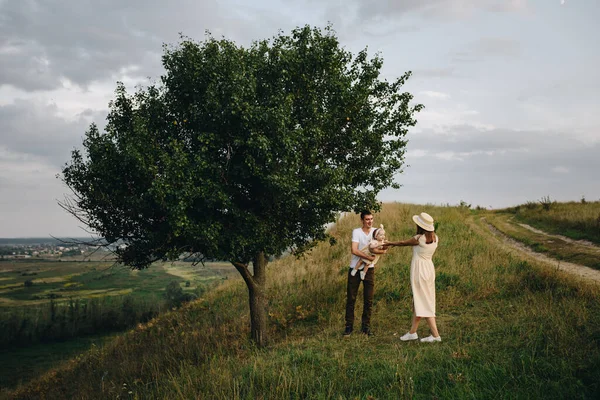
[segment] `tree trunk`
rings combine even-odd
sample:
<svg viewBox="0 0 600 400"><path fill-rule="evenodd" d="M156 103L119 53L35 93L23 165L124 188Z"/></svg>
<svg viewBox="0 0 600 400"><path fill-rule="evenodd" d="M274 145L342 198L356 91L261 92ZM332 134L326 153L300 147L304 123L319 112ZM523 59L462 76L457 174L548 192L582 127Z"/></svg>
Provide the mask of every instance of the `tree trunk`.
<svg viewBox="0 0 600 400"><path fill-rule="evenodd" d="M266 307L267 301L263 288L258 289L249 289L249 296L250 311L251 323L251 337L258 347L264 347L267 343L267 316Z"/></svg>
<svg viewBox="0 0 600 400"><path fill-rule="evenodd" d="M267 343L267 312L266 310L267 302L265 290L266 274L266 269L267 261L263 252L258 253L253 261L253 279L254 283L253 287L249 287L249 296L251 323L251 337L258 347L264 347Z"/></svg>
<svg viewBox="0 0 600 400"><path fill-rule="evenodd" d="M251 323L251 337L258 347L264 347L267 343L267 312L266 310L267 302L265 286L266 278L266 268L267 262L264 253L260 252L255 257L253 261L253 275L248 271L248 265L236 262L231 262L240 273L247 285L249 292L249 299Z"/></svg>

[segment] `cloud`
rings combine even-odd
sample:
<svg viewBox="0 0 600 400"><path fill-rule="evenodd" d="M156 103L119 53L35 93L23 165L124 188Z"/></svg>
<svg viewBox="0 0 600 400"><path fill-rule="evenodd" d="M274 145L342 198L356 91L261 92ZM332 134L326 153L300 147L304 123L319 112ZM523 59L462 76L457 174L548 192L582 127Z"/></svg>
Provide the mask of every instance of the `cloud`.
<svg viewBox="0 0 600 400"><path fill-rule="evenodd" d="M418 132L430 130L437 133L444 134L451 132L454 127L461 126L477 127L477 129L486 130L494 129L494 126L486 122L480 115L479 111L466 104L459 102L437 102L438 98L428 102L426 99L421 99L417 94L416 101L425 103L425 109L420 112L417 116L418 122L415 131Z"/></svg>
<svg viewBox="0 0 600 400"><path fill-rule="evenodd" d="M522 0L409 0L379 1L375 2L366 0L354 0L357 10L357 15L360 20L388 19L409 14L414 14L426 18L449 20L463 19L471 17L478 11L503 12L519 13L528 10L528 0Z"/></svg>
<svg viewBox="0 0 600 400"><path fill-rule="evenodd" d="M530 12L529 2L526 0L505 0L507 1L494 2L488 5L488 10L498 12L524 13Z"/></svg>
<svg viewBox="0 0 600 400"><path fill-rule="evenodd" d="M512 58L518 58L521 54L521 46L519 41L515 39L503 37L484 37L473 42L463 50L450 53L452 61L461 63L470 62L477 62L491 57Z"/></svg>
<svg viewBox="0 0 600 400"><path fill-rule="evenodd" d="M418 68L413 71L413 76L415 79L426 78L438 78L457 77L458 75L454 67L442 67L438 68Z"/></svg>
<svg viewBox="0 0 600 400"><path fill-rule="evenodd" d="M69 189L55 176L60 172L61 168L70 158L70 151L76 147L81 147L81 141L90 121L94 120L102 127L105 111L85 109L78 115L68 119L62 117L60 108L55 104L31 100L15 100L14 102L0 106L0 193L0 237L17 237L46 235L65 236L71 235L80 236L85 235L85 231L80 228L78 222L59 207L57 201L62 200Z"/></svg>
<svg viewBox="0 0 600 400"><path fill-rule="evenodd" d="M52 233L62 235L80 231L55 203L67 189L54 176L68 160L72 147L80 147L82 137L92 120L102 125L118 79L130 88L162 74L162 43L178 43L179 32L201 41L207 28L217 38L224 36L243 45L307 23L319 25L332 21L343 46L353 52L370 42L369 50L381 51L386 59L384 77L391 79L407 69L415 72L405 88L427 107L417 115L418 125L410 131L406 158L410 166L398 181L406 186L398 192L386 191L381 198L396 201L458 203L461 199L474 204L503 206L548 196L570 200L584 194L589 199L600 198L597 173L600 168L600 118L597 113L600 76L597 68L599 53L590 41L597 29L590 10L565 21L561 13L543 13L559 4L535 4L540 13L526 21L514 15L528 13L534 5L527 0L325 0L246 2L231 0L177 0L171 3L155 0L61 2L44 0L0 1L0 192L0 236ZM509 25L511 33L501 33Z"/></svg>
<svg viewBox="0 0 600 400"><path fill-rule="evenodd" d="M446 93L439 92L433 91L422 91L418 93L424 96L436 99L449 99L450 97L450 95Z"/></svg>
<svg viewBox="0 0 600 400"><path fill-rule="evenodd" d="M67 120L59 116L59 108L54 104L41 104L35 101L17 100L11 104L0 106L0 140L3 150L0 154L0 162L18 159L20 164L29 167L30 160L25 157L32 156L37 160L42 160L50 165L57 167L64 164L70 157L70 151L75 147L81 145L82 138L91 121L102 122L105 113L88 110L72 120ZM5 169L15 171L17 164L12 164L12 168L4 165Z"/></svg>
<svg viewBox="0 0 600 400"><path fill-rule="evenodd" d="M504 129L481 130L473 126L463 125L450 128L443 134L430 130L409 133L406 160L409 167L396 179L404 186L399 190L386 190L380 196L382 200L406 201L415 203L456 204L463 200L476 205L498 208L536 200L547 195L559 201L577 200L583 194L589 199L600 199L600 187L589 182L597 182L596 171L600 170L600 142L590 145L573 139L562 131L544 131Z"/></svg>
<svg viewBox="0 0 600 400"><path fill-rule="evenodd" d="M207 28L217 37L227 31L229 38L247 43L256 37L248 33L269 29L262 21L278 14L274 12L262 18L259 9L245 9L246 15L240 15L239 7L231 7L215 0L196 1L184 0L168 3L157 0L133 0L125 2L117 0L98 1L86 0L71 2L30 0L0 2L0 85L11 85L28 91L56 89L62 86L61 79L66 79L74 84L86 87L93 82L108 79L126 67L142 67L143 75L157 77L162 71L160 59L162 43L177 43L179 31L196 39L202 39ZM269 30L269 36L277 32Z"/></svg>
<svg viewBox="0 0 600 400"><path fill-rule="evenodd" d="M497 128L492 127L485 129L473 124L459 124L461 125L445 126L438 129L425 129L420 132L413 132L409 137L410 144L409 149L426 150L429 154L444 153L459 155L464 157L503 155L509 153L528 154L528 156L553 157L559 156L562 151L579 151L590 144L583 141L576 140L562 131L534 130L524 130ZM552 168L557 164L554 162L548 165L548 169Z"/></svg>

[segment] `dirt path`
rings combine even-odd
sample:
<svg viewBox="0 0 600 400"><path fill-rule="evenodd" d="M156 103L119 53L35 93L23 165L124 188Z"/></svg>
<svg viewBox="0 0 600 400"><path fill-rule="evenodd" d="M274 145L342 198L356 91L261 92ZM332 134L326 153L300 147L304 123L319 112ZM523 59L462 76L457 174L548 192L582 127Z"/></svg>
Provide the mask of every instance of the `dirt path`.
<svg viewBox="0 0 600 400"><path fill-rule="evenodd" d="M600 284L600 271L581 265L557 260L540 253L538 253L527 247L523 244L509 237L498 230L483 217L482 216L481 220L493 235L504 247L515 250L521 254L533 259L540 261L554 268L583 278L587 280L594 281ZM542 233L546 235L546 233L541 231L535 233Z"/></svg>
<svg viewBox="0 0 600 400"><path fill-rule="evenodd" d="M527 224L521 223L517 223L518 225L535 233L562 240L568 243L576 244L587 248L591 250L600 254L600 246L596 245L590 241L584 240L575 240L562 235L550 234L535 228ZM512 218L508 219L513 222Z"/></svg>

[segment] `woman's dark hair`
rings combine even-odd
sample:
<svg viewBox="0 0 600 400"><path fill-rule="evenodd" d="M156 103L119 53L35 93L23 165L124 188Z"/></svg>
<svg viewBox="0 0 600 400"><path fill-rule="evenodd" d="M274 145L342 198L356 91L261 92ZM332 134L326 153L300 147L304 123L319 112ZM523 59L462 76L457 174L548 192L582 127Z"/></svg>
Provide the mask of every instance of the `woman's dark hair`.
<svg viewBox="0 0 600 400"><path fill-rule="evenodd" d="M428 231L417 225L417 234L424 234L426 238L426 243L429 244L435 241L435 235L433 231Z"/></svg>

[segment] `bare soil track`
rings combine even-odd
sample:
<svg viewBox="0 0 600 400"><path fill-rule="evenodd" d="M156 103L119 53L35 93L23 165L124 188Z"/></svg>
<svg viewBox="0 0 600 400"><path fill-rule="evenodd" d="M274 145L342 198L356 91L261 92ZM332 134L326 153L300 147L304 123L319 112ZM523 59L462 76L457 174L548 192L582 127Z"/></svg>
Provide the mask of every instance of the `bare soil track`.
<svg viewBox="0 0 600 400"><path fill-rule="evenodd" d="M520 242L509 237L497 229L482 216L481 221L489 230L495 238L499 240L504 247L511 249L526 257L534 259L554 268L593 282L600 283L600 271L581 265L558 260L534 251ZM549 236L554 236L562 238L558 235L551 235L536 229L535 233L540 233ZM598 249L598 247L590 243L585 243L592 248ZM472 226L478 230L477 224L473 222ZM531 230L535 229L531 227L524 227Z"/></svg>
<svg viewBox="0 0 600 400"><path fill-rule="evenodd" d="M596 253L600 254L600 246L596 245L590 241L584 240L576 240L560 235L550 234L535 228L527 224L522 223L518 223L518 225L535 233L541 234L549 237L558 239L564 241L568 243L576 244L580 246L583 246Z"/></svg>

